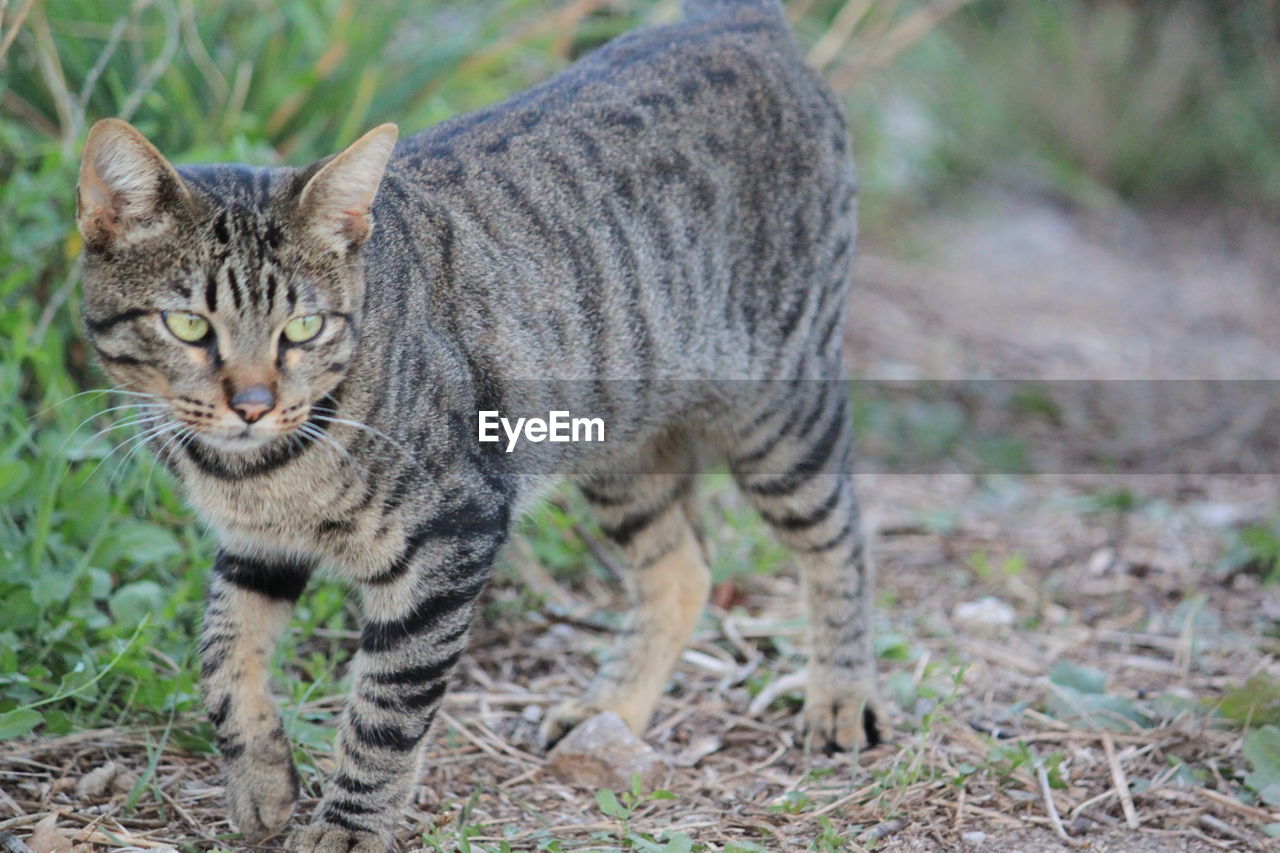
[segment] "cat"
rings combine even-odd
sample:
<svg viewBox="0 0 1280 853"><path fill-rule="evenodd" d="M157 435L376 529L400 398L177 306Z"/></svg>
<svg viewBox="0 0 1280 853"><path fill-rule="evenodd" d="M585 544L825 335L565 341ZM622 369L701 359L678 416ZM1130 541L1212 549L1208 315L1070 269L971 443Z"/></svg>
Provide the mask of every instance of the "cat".
<svg viewBox="0 0 1280 853"><path fill-rule="evenodd" d="M642 733L709 594L709 575L690 501L699 455L724 457L742 492L795 554L805 588L811 664L802 722L817 747L842 750L876 742L881 724L870 628L872 574L852 486L850 420L843 371L844 311L854 249L856 190L843 114L833 94L805 64L776 0L688 0L681 22L633 31L594 51L557 76L496 106L451 120L398 143L395 125L378 126L337 155L300 169L220 165L174 168L136 129L110 118L92 127L83 154L76 221L84 239L85 334L112 380L143 399L150 443L219 540L199 647L204 700L223 758L229 819L249 841L279 833L290 821L300 785L268 686L268 658L312 572L321 567L359 590L364 615L350 696L335 739L336 766L310 824L288 834L286 848L301 853L386 850L416 781L420 747L460 656L491 565L523 509L560 473L572 477L629 567L634 613L587 694L548 711L541 728L549 744L594 713L609 709ZM484 444L477 439L478 412L552 412L564 398L608 427L602 442Z"/></svg>

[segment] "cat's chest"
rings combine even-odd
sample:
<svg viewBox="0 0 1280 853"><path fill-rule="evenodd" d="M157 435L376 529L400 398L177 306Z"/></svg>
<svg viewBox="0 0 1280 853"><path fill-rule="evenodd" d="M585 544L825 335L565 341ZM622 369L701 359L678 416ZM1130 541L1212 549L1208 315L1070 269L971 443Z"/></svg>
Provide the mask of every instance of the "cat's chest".
<svg viewBox="0 0 1280 853"><path fill-rule="evenodd" d="M239 540L270 549L326 557L325 538L319 533L336 518L340 517L349 495L364 486L358 472L298 469L267 476L221 479L193 474L183 478L191 502L202 519L215 529L223 540Z"/></svg>

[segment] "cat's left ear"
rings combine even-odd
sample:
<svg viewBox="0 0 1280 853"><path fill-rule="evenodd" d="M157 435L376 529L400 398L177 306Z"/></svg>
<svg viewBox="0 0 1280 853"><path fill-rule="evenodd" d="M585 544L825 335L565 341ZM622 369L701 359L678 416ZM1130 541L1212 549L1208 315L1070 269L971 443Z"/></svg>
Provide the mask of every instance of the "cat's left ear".
<svg viewBox="0 0 1280 853"><path fill-rule="evenodd" d="M307 182L299 197L299 205L305 217L308 230L321 241L342 252L354 251L369 237L373 226L371 211L375 196L398 135L397 125L388 123L371 130L340 153L324 163Z"/></svg>
<svg viewBox="0 0 1280 853"><path fill-rule="evenodd" d="M85 144L77 192L77 225L88 245L134 243L163 234L173 222L173 216L190 202L189 192L172 166L140 132L122 120L110 118L97 122L90 131Z"/></svg>

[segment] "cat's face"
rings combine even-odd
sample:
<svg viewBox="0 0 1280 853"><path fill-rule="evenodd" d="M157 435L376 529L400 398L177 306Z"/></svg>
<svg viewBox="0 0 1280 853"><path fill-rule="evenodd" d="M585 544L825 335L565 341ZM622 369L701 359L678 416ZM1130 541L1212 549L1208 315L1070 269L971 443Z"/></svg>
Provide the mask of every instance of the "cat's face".
<svg viewBox="0 0 1280 853"><path fill-rule="evenodd" d="M231 165L174 170L138 132L121 121L107 120L93 127L86 145L78 193L78 225L85 240L85 321L89 339L111 379L125 390L153 396L140 406L157 436L190 434L221 452L247 452L296 433L316 430L310 419L333 415L320 403L344 378L358 342L364 288L358 253L372 229L370 208L397 133L389 124L372 131L341 154L306 169L254 170Z"/></svg>

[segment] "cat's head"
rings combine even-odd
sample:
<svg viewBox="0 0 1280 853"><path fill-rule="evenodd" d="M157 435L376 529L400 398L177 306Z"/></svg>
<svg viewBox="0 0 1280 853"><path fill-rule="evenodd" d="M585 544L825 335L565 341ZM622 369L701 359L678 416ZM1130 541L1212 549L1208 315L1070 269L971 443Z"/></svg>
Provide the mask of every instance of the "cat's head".
<svg viewBox="0 0 1280 853"><path fill-rule="evenodd" d="M364 286L358 255L373 229L372 204L398 132L393 124L378 127L335 156L303 169L252 169L236 165L175 169L139 132L123 121L106 119L92 127L85 146L79 182L77 223L84 240L85 323L88 337L112 380L124 389L154 396L152 412L177 432L179 424L212 447L225 452L252 451L304 427L312 408L344 378L359 338Z"/></svg>

